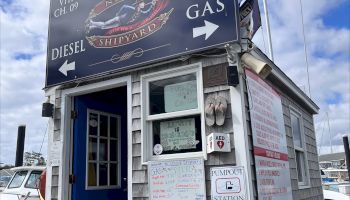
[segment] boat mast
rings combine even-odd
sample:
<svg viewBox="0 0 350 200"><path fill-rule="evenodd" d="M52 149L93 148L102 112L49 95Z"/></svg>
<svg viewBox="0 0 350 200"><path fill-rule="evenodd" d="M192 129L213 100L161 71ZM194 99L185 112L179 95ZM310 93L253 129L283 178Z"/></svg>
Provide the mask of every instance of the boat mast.
<svg viewBox="0 0 350 200"><path fill-rule="evenodd" d="M333 153L332 144L332 139L330 130L330 126L328 112L326 112L328 124L328 128L329 134L330 143L331 153Z"/></svg>

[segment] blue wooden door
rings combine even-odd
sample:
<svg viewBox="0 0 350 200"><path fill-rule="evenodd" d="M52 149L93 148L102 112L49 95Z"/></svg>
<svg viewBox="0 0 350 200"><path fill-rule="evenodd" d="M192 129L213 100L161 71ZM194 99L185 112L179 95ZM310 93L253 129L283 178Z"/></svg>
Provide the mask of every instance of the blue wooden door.
<svg viewBox="0 0 350 200"><path fill-rule="evenodd" d="M74 121L73 140L73 157L72 168L74 180L72 184L72 200L79 200L96 199L101 200L114 199L123 200L127 199L127 133L126 90L120 89L80 96L74 98L74 109L77 113L77 117Z"/></svg>

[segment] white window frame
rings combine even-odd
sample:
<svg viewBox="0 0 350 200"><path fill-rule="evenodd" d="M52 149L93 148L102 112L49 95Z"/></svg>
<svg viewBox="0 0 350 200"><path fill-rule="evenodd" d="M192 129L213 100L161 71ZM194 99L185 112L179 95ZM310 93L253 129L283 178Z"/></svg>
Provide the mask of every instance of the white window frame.
<svg viewBox="0 0 350 200"><path fill-rule="evenodd" d="M170 69L144 75L141 76L141 111L142 121L141 119L142 135L141 150L142 164L146 164L150 161L157 160L176 159L191 158L197 158L199 157L205 160L207 159L206 148L206 139L204 119L203 96L202 63L195 63L187 66ZM200 115L201 123L201 127L202 151L196 152L182 153L159 155L153 155L153 143L152 122L156 120L161 120L180 117L190 116L191 115ZM159 114L149 115L149 83L152 82L176 77L185 75L190 74L196 74L197 88L197 96L198 106L196 109L192 109L181 111L177 111L169 113L163 113Z"/></svg>
<svg viewBox="0 0 350 200"><path fill-rule="evenodd" d="M121 150L121 117L118 115L91 109L87 109L87 115L86 138L86 164L85 169L86 173L85 180L85 189L88 190L114 189L117 189L121 187L121 154L120 156ZM88 132L89 130L89 120L90 112L99 115L97 116L103 115L108 116L108 133L107 137L104 136L100 137L100 130L101 129L97 128L97 136L91 137L97 139L97 153L95 162L89 160L89 145L88 147L90 137ZM117 146L118 150L117 161L110 161L110 153L111 155L110 143L111 139L110 134L110 118L113 117L117 119L117 132L118 130L116 141L117 139ZM99 152L100 138L107 139L108 143L108 156L107 161L99 161ZM107 180L107 185L99 186L99 163L105 163L108 165ZM96 163L96 186L88 186L88 180L89 176L88 171L89 163ZM110 164L117 164L117 185L110 185ZM100 124L100 117L98 117L98 124Z"/></svg>
<svg viewBox="0 0 350 200"><path fill-rule="evenodd" d="M304 130L302 113L300 112L296 109L290 106L290 110L291 132L293 140L293 144L295 157L297 176L299 190L300 189L310 188L310 179L308 161L307 157L307 153ZM294 144L294 138L292 120L292 115L299 119L300 138L301 140L302 148ZM298 173L300 169L298 169L297 159L296 152L298 151L302 153L303 153L304 165L305 168L301 169L302 171L303 181L299 181Z"/></svg>

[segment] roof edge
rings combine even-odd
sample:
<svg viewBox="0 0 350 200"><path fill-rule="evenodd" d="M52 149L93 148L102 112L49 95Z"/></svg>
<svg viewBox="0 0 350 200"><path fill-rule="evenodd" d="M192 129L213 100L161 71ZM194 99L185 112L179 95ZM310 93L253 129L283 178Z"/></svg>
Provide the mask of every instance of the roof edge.
<svg viewBox="0 0 350 200"><path fill-rule="evenodd" d="M254 52L262 59L271 67L272 67L271 75L278 79L278 80L288 88L301 100L309 107L312 112L313 110L313 114L318 114L320 108L318 107L316 103L303 92L286 74L272 61L271 61L255 44L252 49L253 53Z"/></svg>

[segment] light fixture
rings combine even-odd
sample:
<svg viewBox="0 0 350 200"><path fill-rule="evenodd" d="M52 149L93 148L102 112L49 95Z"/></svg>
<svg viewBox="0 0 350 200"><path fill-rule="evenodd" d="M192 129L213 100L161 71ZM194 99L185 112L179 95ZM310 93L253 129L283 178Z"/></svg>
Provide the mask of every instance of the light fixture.
<svg viewBox="0 0 350 200"><path fill-rule="evenodd" d="M264 79L271 73L272 69L268 64L256 58L252 55L249 53L244 53L241 58L241 60L245 63L247 67L251 69L256 73L260 75Z"/></svg>

